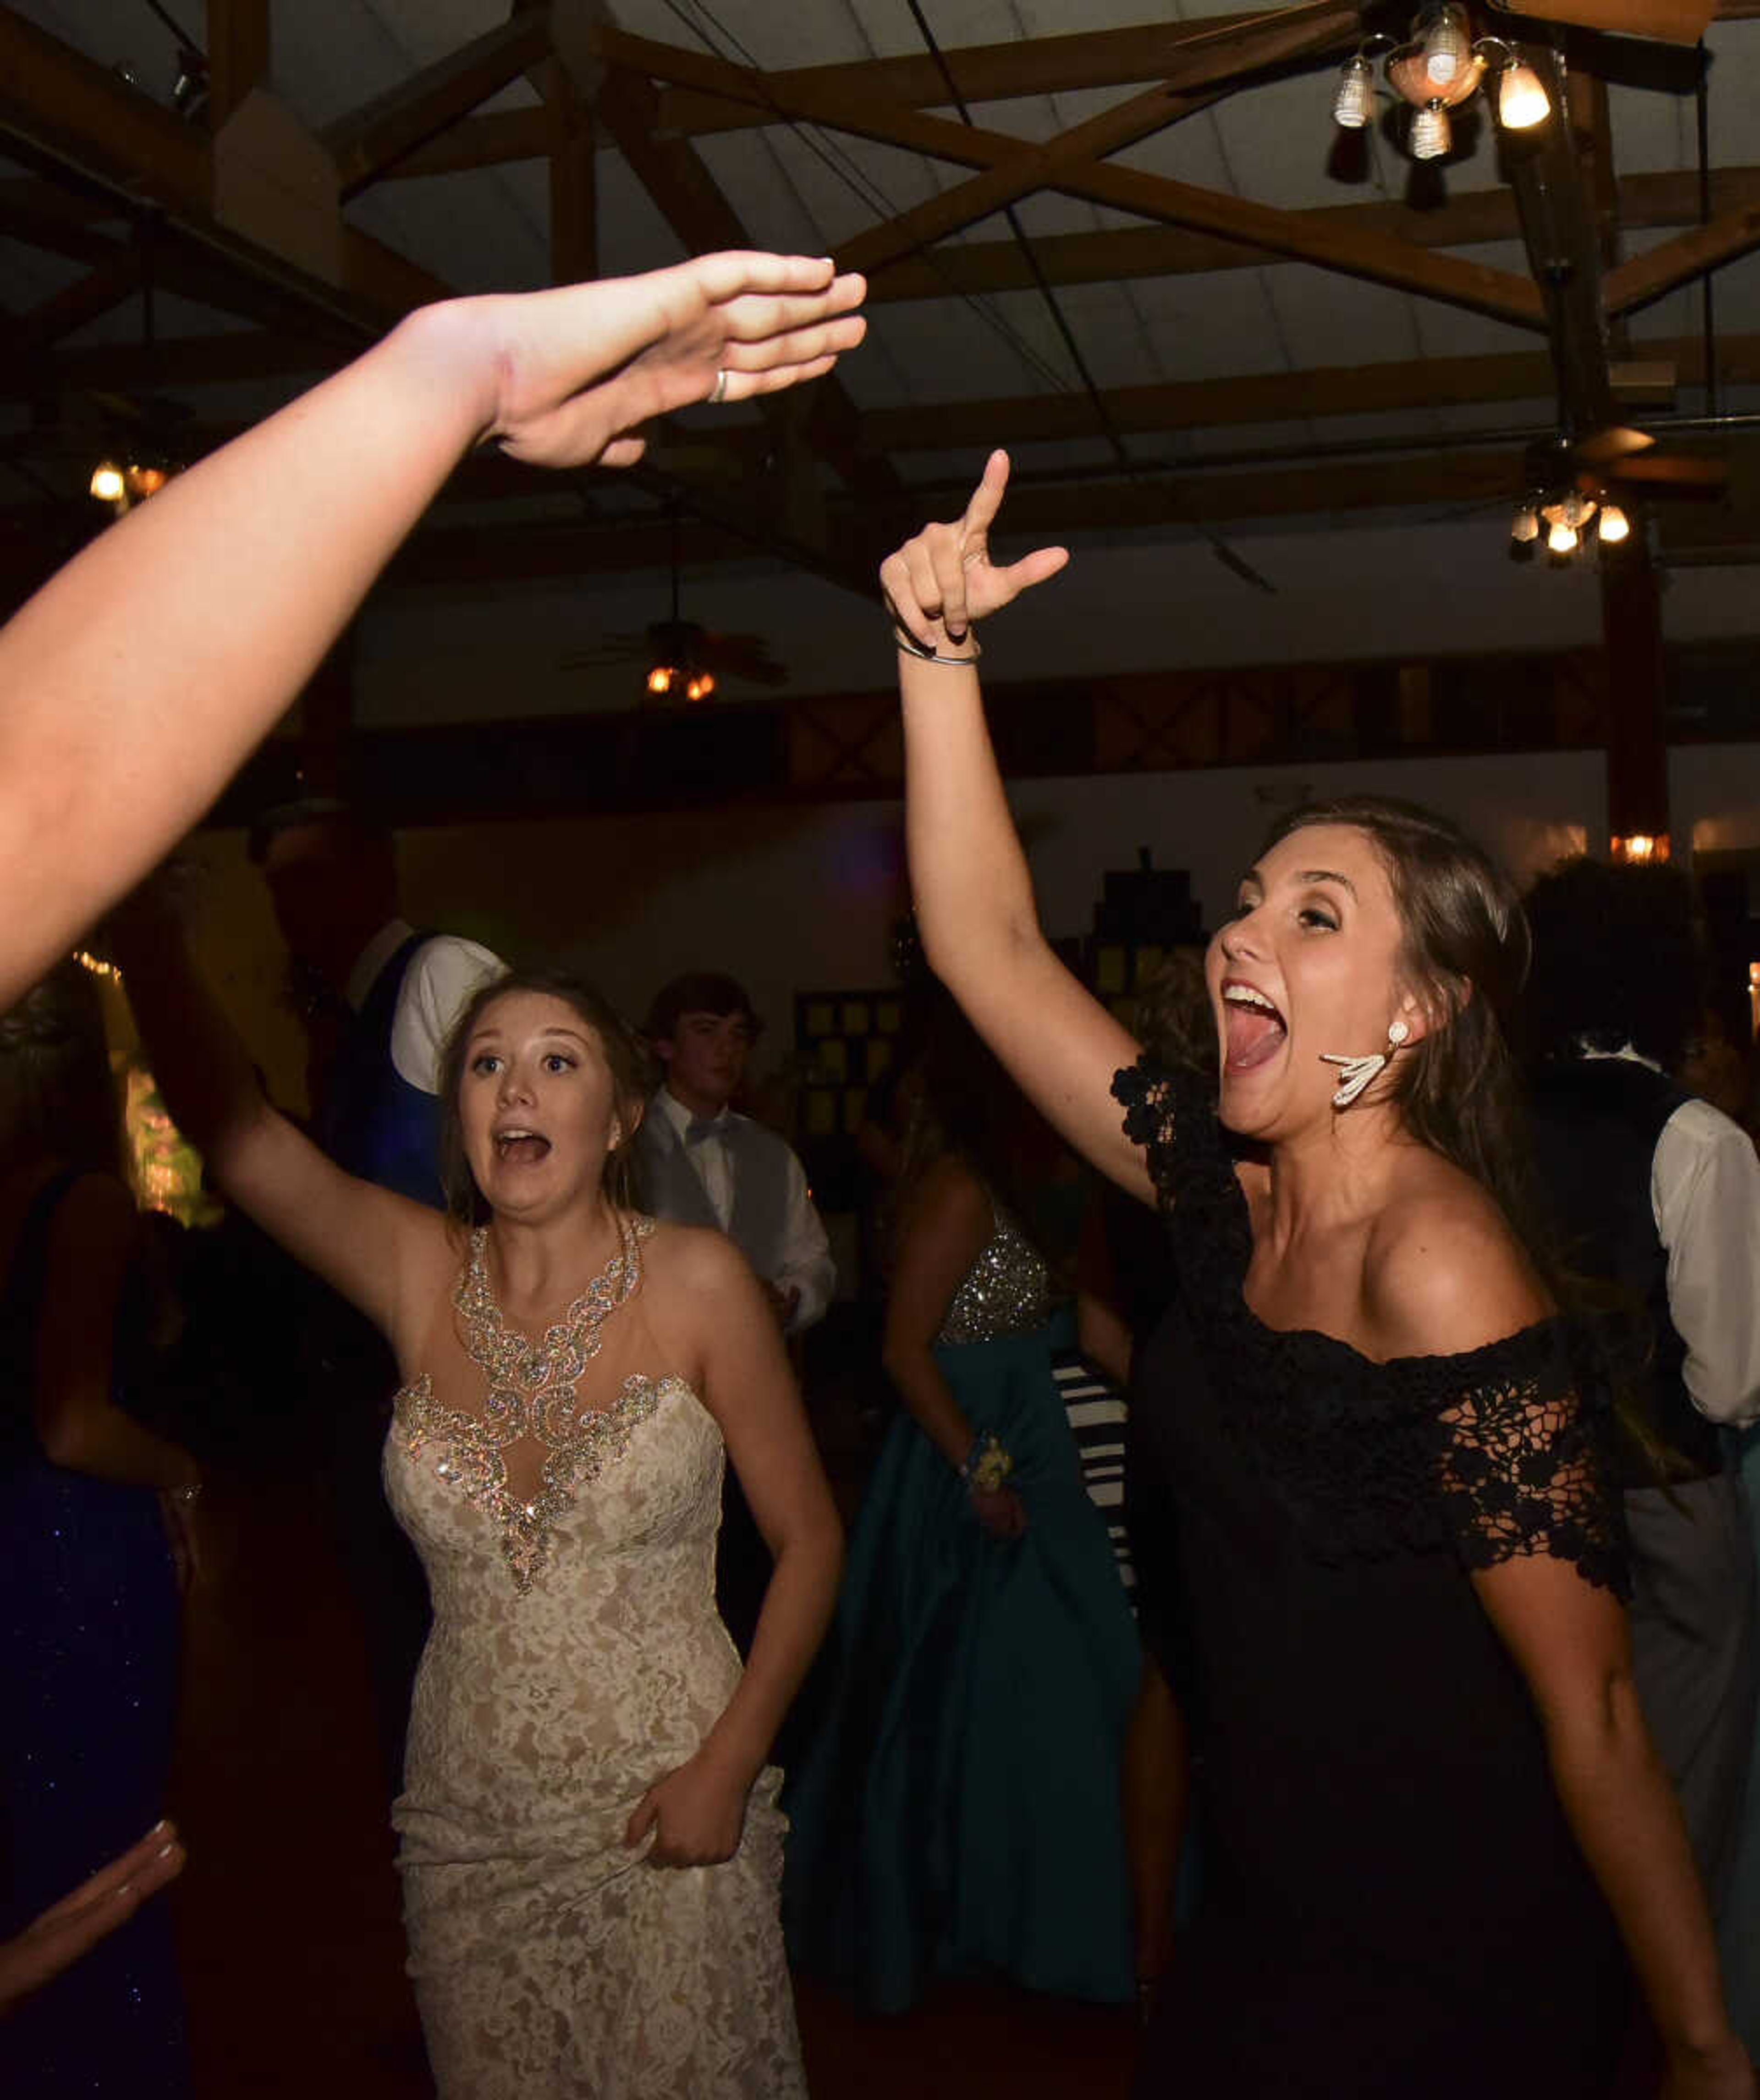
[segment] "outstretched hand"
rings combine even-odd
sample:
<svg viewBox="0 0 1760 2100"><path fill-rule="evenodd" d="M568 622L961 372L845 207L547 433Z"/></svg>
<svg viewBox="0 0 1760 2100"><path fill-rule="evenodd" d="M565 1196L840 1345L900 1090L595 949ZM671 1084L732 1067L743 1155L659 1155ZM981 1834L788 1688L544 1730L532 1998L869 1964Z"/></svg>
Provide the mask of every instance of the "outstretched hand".
<svg viewBox="0 0 1760 2100"><path fill-rule="evenodd" d="M713 396L730 404L779 390L828 372L840 354L862 342L867 323L856 311L867 289L860 275L837 276L830 260L729 250L646 274L478 302L492 333L495 391L485 436L514 457L545 466L631 465L642 456L639 426L655 417Z"/></svg>
<svg viewBox="0 0 1760 2100"><path fill-rule="evenodd" d="M145 1899L181 1872L186 1857L180 1840L170 1823L161 1823L135 1844L33 1921L13 1938L0 1942L0 2013L43 1985L130 1917Z"/></svg>
<svg viewBox="0 0 1760 2100"><path fill-rule="evenodd" d="M994 451L962 517L954 523L930 524L882 562L879 576L893 620L926 647L940 651L944 643L964 644L972 624L1005 607L1025 590L1049 578L1067 565L1069 551L1060 545L1041 548L1010 565L999 567L990 559L990 533L1008 483L1010 464L1006 452Z"/></svg>

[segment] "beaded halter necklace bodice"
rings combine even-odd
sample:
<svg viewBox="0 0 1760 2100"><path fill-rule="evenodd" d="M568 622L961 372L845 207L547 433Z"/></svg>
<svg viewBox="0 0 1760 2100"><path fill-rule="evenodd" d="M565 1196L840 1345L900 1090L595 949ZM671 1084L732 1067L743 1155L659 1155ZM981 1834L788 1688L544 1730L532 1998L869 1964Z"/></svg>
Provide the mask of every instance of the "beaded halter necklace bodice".
<svg viewBox="0 0 1760 2100"><path fill-rule="evenodd" d="M507 1325L488 1280L486 1228L476 1229L452 1302L462 1318L462 1346L484 1374L488 1392L480 1414L446 1407L435 1400L430 1373L424 1372L398 1396L395 1418L407 1451L414 1459L430 1442L444 1446L434 1471L499 1524L501 1549L519 1593L527 1594L547 1559L552 1533L580 1491L624 1454L635 1426L655 1411L660 1391L653 1380L638 1375L625 1380L615 1401L604 1406L583 1405L576 1388L587 1366L601 1351L604 1322L640 1288L641 1246L655 1229L649 1216L626 1216L620 1220L620 1249L558 1321L536 1342ZM522 1442L538 1445L545 1454L529 1492L516 1492L509 1481L505 1452Z"/></svg>

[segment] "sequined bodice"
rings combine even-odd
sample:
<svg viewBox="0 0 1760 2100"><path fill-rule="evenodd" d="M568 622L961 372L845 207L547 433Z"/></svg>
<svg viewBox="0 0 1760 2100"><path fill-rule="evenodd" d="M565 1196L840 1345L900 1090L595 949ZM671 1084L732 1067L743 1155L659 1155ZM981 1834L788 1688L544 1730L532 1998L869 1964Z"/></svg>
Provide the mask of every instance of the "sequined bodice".
<svg viewBox="0 0 1760 2100"><path fill-rule="evenodd" d="M435 1475L493 1521L515 1588L525 1595L546 1562L552 1530L582 1488L624 1453L634 1426L655 1411L659 1388L651 1379L633 1376L609 1406L583 1406L576 1388L587 1366L599 1352L605 1321L641 1287L641 1246L654 1232L654 1220L638 1215L621 1220L619 1252L536 1343L505 1322L489 1283L485 1229L473 1232L467 1261L453 1296L466 1352L483 1372L488 1389L480 1414L443 1405L436 1400L430 1374L424 1373L399 1393L394 1404L394 1431L412 1459L433 1449ZM517 1483L511 1476L506 1454L514 1445L536 1446L539 1462L536 1478Z"/></svg>
<svg viewBox="0 0 1760 2100"><path fill-rule="evenodd" d="M1052 1310L1048 1265L1010 1214L999 1205L995 1206L994 1233L955 1293L937 1339L938 1345L964 1345L1030 1332L1044 1324Z"/></svg>

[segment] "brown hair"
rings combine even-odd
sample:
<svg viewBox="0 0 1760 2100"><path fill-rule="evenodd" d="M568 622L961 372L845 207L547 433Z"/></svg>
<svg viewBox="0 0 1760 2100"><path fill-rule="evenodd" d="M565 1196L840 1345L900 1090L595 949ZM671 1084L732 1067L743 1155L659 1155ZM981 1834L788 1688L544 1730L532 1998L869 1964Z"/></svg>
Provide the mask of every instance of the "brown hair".
<svg viewBox="0 0 1760 2100"><path fill-rule="evenodd" d="M1131 1032L1157 1062L1216 1081L1219 1056L1216 1024L1205 973L1204 952L1201 947L1180 947L1145 971L1134 999L1131 1017Z"/></svg>
<svg viewBox="0 0 1760 2100"><path fill-rule="evenodd" d="M754 1043L764 1027L743 985L727 973L708 971L695 971L673 978L656 992L650 1008L644 1032L650 1043L673 1039L679 1021L687 1013L701 1012L719 1018L738 1014L744 1017Z"/></svg>
<svg viewBox="0 0 1760 2100"><path fill-rule="evenodd" d="M602 1185L609 1200L620 1210L632 1207L632 1148L653 1082L649 1059L638 1036L599 991L583 980L562 969L544 968L508 972L483 986L464 1008L448 1039L439 1073L441 1172L448 1218L465 1226L483 1223L490 1213L470 1170L464 1142L459 1098L468 1046L487 1009L505 995L527 992L557 999L569 1006L598 1043L611 1072L620 1138L607 1155Z"/></svg>
<svg viewBox="0 0 1760 2100"><path fill-rule="evenodd" d="M1263 844L1263 854L1300 828L1340 824L1364 832L1383 859L1403 931L1400 968L1407 987L1427 1008L1430 1025L1421 1040L1392 1061L1392 1094L1413 1137L1467 1171L1494 1197L1520 1238L1538 1255L1535 1211L1526 1171L1525 1111L1506 1033L1529 964L1529 934L1516 891L1487 854L1448 820L1413 803L1376 795L1351 795L1298 807L1276 822Z"/></svg>

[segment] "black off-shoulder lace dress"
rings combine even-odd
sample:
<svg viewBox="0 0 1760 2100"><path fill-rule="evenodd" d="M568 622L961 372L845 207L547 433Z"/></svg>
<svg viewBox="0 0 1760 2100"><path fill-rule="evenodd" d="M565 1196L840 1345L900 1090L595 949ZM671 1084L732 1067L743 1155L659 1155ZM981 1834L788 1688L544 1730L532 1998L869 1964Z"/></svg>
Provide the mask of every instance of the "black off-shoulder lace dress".
<svg viewBox="0 0 1760 2100"><path fill-rule="evenodd" d="M1553 1318L1468 1355L1373 1362L1326 1335L1273 1331L1247 1311L1242 1290L1252 1248L1247 1210L1211 1103L1146 1061L1114 1082L1168 1211L1181 1297L1143 1352L1133 1429L1131 1494L1140 1537L1144 1630L1187 1705L1200 1757L1205 1883L1198 1921L1180 1940L1148 2033L1139 2095L1361 2100L1567 2100L1606 2094L1627 2017L1626 1970L1611 1918L1564 1821L1528 1692L1477 1600L1468 1573L1520 1554L1551 1553L1599 1586L1623 1582L1614 1506L1602 1485L1595 1406L1575 1370L1568 1324Z"/></svg>

